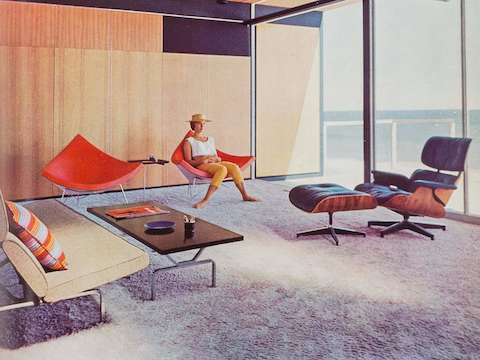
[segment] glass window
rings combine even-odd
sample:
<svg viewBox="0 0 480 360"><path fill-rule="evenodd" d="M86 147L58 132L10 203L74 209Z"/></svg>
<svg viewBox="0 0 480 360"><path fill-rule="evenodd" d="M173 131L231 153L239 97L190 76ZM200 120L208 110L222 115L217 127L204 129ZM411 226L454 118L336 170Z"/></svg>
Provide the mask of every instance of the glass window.
<svg viewBox="0 0 480 360"><path fill-rule="evenodd" d="M351 187L363 182L363 60L363 22L362 3L358 2L351 5L324 12L322 27L322 54L323 62L322 77L323 87L322 122L322 154L323 174L326 181L336 182Z"/></svg>
<svg viewBox="0 0 480 360"><path fill-rule="evenodd" d="M448 2L408 0L376 0L375 5L375 124L376 142L375 147L376 169L396 172L409 176L416 168L427 168L421 161L421 151L426 140L434 135L453 136L462 136L461 102L461 48L460 5L458 0L453 0ZM456 192L447 207L463 212L463 192L462 183Z"/></svg>
<svg viewBox="0 0 480 360"><path fill-rule="evenodd" d="M480 121L480 30L480 1L476 0L466 0L466 6L465 10L466 18L466 49L467 71L467 103L469 127L469 136L473 139L469 153L468 161L469 171L468 175L469 185L468 193L469 213L476 215L480 215Z"/></svg>

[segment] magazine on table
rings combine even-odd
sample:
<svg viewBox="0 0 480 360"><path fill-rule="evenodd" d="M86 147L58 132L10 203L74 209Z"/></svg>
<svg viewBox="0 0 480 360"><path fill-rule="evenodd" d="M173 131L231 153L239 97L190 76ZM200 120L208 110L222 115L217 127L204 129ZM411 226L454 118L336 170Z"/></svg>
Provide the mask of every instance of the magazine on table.
<svg viewBox="0 0 480 360"><path fill-rule="evenodd" d="M169 210L164 210L155 205L148 204L146 205L142 205L109 210L106 214L116 219L121 219L142 217L169 213Z"/></svg>

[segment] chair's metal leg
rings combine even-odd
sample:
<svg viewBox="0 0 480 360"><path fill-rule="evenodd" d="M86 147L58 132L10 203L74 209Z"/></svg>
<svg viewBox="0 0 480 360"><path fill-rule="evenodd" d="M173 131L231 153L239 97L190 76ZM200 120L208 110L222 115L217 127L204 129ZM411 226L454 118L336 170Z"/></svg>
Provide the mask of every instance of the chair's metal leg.
<svg viewBox="0 0 480 360"><path fill-rule="evenodd" d="M129 203L124 190L123 186L121 184L119 185L120 187L124 198L125 204L128 204Z"/></svg>
<svg viewBox="0 0 480 360"><path fill-rule="evenodd" d="M194 200L196 193L196 188L195 188L197 180L198 179L194 178L192 183L192 187L191 189L192 191L191 196L191 200Z"/></svg>
<svg viewBox="0 0 480 360"><path fill-rule="evenodd" d="M428 237L432 240L434 240L434 235L426 230L422 227L417 225L417 224L410 222L408 222L408 229L412 231L423 235Z"/></svg>
<svg viewBox="0 0 480 360"><path fill-rule="evenodd" d="M389 234L405 229L406 229L405 222L406 221L401 221L403 222L397 222L392 225L381 231L381 237L385 237L383 236Z"/></svg>
<svg viewBox="0 0 480 360"><path fill-rule="evenodd" d="M339 228L336 227L332 229L338 234L353 235L357 235L361 236L366 237L366 234L363 232L352 230L351 229Z"/></svg>
<svg viewBox="0 0 480 360"><path fill-rule="evenodd" d="M320 229L297 233L297 239L299 236L318 235L329 235L333 238L335 245L339 246L339 242L337 234L352 235L357 235L365 237L367 235L363 232L342 228L338 228L333 226L333 213L329 213L329 226Z"/></svg>
<svg viewBox="0 0 480 360"><path fill-rule="evenodd" d="M323 228L314 230L297 233L297 238L301 236L321 235L331 235L331 232L329 227L327 227Z"/></svg>
<svg viewBox="0 0 480 360"><path fill-rule="evenodd" d="M191 202L192 200L193 202L195 194L194 192L194 188L196 184L197 179L194 177L192 181L189 181L188 188L188 196Z"/></svg>
<svg viewBox="0 0 480 360"><path fill-rule="evenodd" d="M333 239L335 243L335 245L339 246L339 241L337 235L337 234L354 235L364 236L365 238L366 234L365 233L348 229L338 228L329 226L329 227L322 228L320 229L303 232L297 234L297 237L303 236L318 235L330 235Z"/></svg>
<svg viewBox="0 0 480 360"><path fill-rule="evenodd" d="M333 227L329 227L331 237L333 238L335 246L339 246L339 243L338 238L336 234L335 229Z"/></svg>
<svg viewBox="0 0 480 360"><path fill-rule="evenodd" d="M441 229L444 231L446 231L446 226L441 224L422 223L416 222L412 222L415 224L422 227L422 228L427 229Z"/></svg>
<svg viewBox="0 0 480 360"><path fill-rule="evenodd" d="M368 221L368 227L375 226L379 226L388 227L390 226L398 223L398 221Z"/></svg>
<svg viewBox="0 0 480 360"><path fill-rule="evenodd" d="M389 234L403 230L409 230L414 232L428 237L432 240L434 240L434 235L427 231L422 227L417 224L414 223L407 220L404 220L393 225L381 231L381 237L385 237L383 236Z"/></svg>
<svg viewBox="0 0 480 360"><path fill-rule="evenodd" d="M65 197L65 189L63 189L61 199L62 203L63 202Z"/></svg>

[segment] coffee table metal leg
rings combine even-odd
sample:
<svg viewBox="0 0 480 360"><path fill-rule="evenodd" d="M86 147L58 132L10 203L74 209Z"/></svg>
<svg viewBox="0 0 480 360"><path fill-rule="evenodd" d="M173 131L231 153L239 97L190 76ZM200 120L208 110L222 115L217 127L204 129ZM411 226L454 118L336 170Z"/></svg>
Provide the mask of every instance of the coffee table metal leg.
<svg viewBox="0 0 480 360"><path fill-rule="evenodd" d="M150 286L151 290L150 299L151 301L155 300L155 269L151 274Z"/></svg>
<svg viewBox="0 0 480 360"><path fill-rule="evenodd" d="M214 261L209 259L212 265L212 280L211 287L216 287L216 265Z"/></svg>
<svg viewBox="0 0 480 360"><path fill-rule="evenodd" d="M197 260L201 253L203 252L204 248L201 248L195 255L192 259L183 261L177 261L169 255L164 255L174 264L171 266L163 267L152 270L151 281L151 300L155 300L155 274L158 272L164 272L180 268L190 267L207 264L212 264L211 273L211 287L216 287L216 266L215 262L211 259Z"/></svg>

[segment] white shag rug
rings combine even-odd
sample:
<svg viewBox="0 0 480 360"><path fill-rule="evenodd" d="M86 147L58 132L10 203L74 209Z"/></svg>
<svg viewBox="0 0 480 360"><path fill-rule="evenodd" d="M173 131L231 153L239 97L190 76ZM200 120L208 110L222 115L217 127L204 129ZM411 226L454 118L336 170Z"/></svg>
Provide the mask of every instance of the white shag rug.
<svg viewBox="0 0 480 360"><path fill-rule="evenodd" d="M338 213L335 217L336 225L366 231L367 237L340 236L340 247L333 246L328 237L318 236L296 239L296 232L322 227L327 220L326 214L307 214L293 207L288 201L288 188L277 184L257 180L246 182L250 192L264 201L245 204L231 182L224 185L205 209L192 209L184 186L148 190L149 199L162 201L169 206L243 234L246 241L206 248L203 257L213 258L217 264L217 288L209 288L209 266L189 268L157 275L156 301L148 301L149 269L102 287L107 309L107 322L98 324L97 301L88 297L40 307L0 313L0 359L196 359L480 359L480 227L443 219L448 228L446 232L434 230L437 238L433 241L407 231L380 238L377 229L367 229L368 219L398 219L397 215L381 207L371 211ZM93 195L83 200L75 210L87 216L85 208L123 202L120 193ZM1 283L13 283L16 276L9 265L0 270ZM127 192L130 202L143 200L143 191ZM150 251L152 267L169 263ZM139 243L123 235L129 242Z"/></svg>

